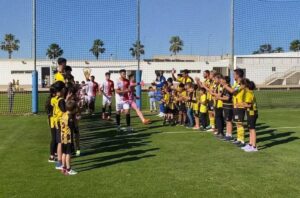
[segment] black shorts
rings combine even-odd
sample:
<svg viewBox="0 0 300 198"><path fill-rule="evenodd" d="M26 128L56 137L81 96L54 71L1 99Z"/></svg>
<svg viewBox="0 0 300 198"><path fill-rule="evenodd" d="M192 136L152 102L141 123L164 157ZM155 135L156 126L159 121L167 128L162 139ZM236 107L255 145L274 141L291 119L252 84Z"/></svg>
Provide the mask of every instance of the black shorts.
<svg viewBox="0 0 300 198"><path fill-rule="evenodd" d="M56 141L57 145L59 143L61 143L61 132L60 125L57 129L56 127Z"/></svg>
<svg viewBox="0 0 300 198"><path fill-rule="evenodd" d="M225 109L224 107L224 117L225 121L232 121L233 119L233 109Z"/></svg>
<svg viewBox="0 0 300 198"><path fill-rule="evenodd" d="M71 156L72 152L72 144L70 143L66 143L68 144L62 144L62 153L65 154L70 154Z"/></svg>
<svg viewBox="0 0 300 198"><path fill-rule="evenodd" d="M215 101L212 100L208 101L208 111L214 111L215 107L214 106L214 102Z"/></svg>
<svg viewBox="0 0 300 198"><path fill-rule="evenodd" d="M244 122L245 113L245 109L242 109L237 108L233 109L233 121L236 122Z"/></svg>
<svg viewBox="0 0 300 198"><path fill-rule="evenodd" d="M178 109L180 112L184 112L185 113L186 112L186 108L185 104L180 104L182 105L178 105Z"/></svg>
<svg viewBox="0 0 300 198"><path fill-rule="evenodd" d="M249 115L249 113L247 110L247 124L249 129L256 129L256 123L258 116L258 115L256 112L255 115Z"/></svg>
<svg viewBox="0 0 300 198"><path fill-rule="evenodd" d="M172 109L169 107L165 107L165 109L164 113L167 114L173 114L174 113L174 109Z"/></svg>

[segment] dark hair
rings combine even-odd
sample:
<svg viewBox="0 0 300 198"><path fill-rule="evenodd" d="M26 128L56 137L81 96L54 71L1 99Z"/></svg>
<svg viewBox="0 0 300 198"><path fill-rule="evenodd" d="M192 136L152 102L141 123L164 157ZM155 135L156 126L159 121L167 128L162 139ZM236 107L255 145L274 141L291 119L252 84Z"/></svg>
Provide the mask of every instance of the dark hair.
<svg viewBox="0 0 300 198"><path fill-rule="evenodd" d="M244 76L244 71L242 69L238 68L239 69L235 69L234 71L236 74L236 76L237 74L239 78L243 78Z"/></svg>
<svg viewBox="0 0 300 198"><path fill-rule="evenodd" d="M185 69L181 72L184 73L188 74L190 71L187 69Z"/></svg>
<svg viewBox="0 0 300 198"><path fill-rule="evenodd" d="M85 84L85 81L82 81L81 84Z"/></svg>
<svg viewBox="0 0 300 198"><path fill-rule="evenodd" d="M95 76L91 75L93 76L90 77L95 79Z"/></svg>
<svg viewBox="0 0 300 198"><path fill-rule="evenodd" d="M209 75L210 73L210 71L208 70L206 70L203 72Z"/></svg>
<svg viewBox="0 0 300 198"><path fill-rule="evenodd" d="M52 85L56 92L60 92L61 90L65 88L65 83L61 81L58 81L56 82Z"/></svg>
<svg viewBox="0 0 300 198"><path fill-rule="evenodd" d="M177 74L178 77L182 77L182 74Z"/></svg>
<svg viewBox="0 0 300 198"><path fill-rule="evenodd" d="M206 89L202 87L201 86L200 91L203 91L201 92L206 93Z"/></svg>
<svg viewBox="0 0 300 198"><path fill-rule="evenodd" d="M224 76L223 79L227 82L225 83L230 84L230 80L231 80L229 76Z"/></svg>
<svg viewBox="0 0 300 198"><path fill-rule="evenodd" d="M223 77L222 74L218 73L217 72L214 76L215 78L219 78L219 79Z"/></svg>
<svg viewBox="0 0 300 198"><path fill-rule="evenodd" d="M128 78L134 77L134 74L132 73L128 75Z"/></svg>
<svg viewBox="0 0 300 198"><path fill-rule="evenodd" d="M246 78L243 78L240 82L241 85L245 85L247 87L250 82L250 80Z"/></svg>
<svg viewBox="0 0 300 198"><path fill-rule="evenodd" d="M172 83L173 83L173 79L172 78L168 78L167 81L167 82Z"/></svg>
<svg viewBox="0 0 300 198"><path fill-rule="evenodd" d="M256 86L254 82L252 81L250 81L247 86L249 90L255 90L256 88Z"/></svg>
<svg viewBox="0 0 300 198"><path fill-rule="evenodd" d="M125 69L121 69L120 71L119 69L119 73L121 73L125 72L126 74L126 70Z"/></svg>
<svg viewBox="0 0 300 198"><path fill-rule="evenodd" d="M106 76L110 76L111 75L110 72L106 72L105 75Z"/></svg>
<svg viewBox="0 0 300 198"><path fill-rule="evenodd" d="M198 85L197 84L193 84L193 87L196 91L198 89Z"/></svg>
<svg viewBox="0 0 300 198"><path fill-rule="evenodd" d="M148 89L149 89L149 90L153 88L151 85Z"/></svg>
<svg viewBox="0 0 300 198"><path fill-rule="evenodd" d="M76 107L76 102L74 100L70 100L66 102L66 110L69 111L73 111Z"/></svg>
<svg viewBox="0 0 300 198"><path fill-rule="evenodd" d="M62 65L62 64L67 62L68 61L64 58L58 58L57 63L59 64L57 65Z"/></svg>
<svg viewBox="0 0 300 198"><path fill-rule="evenodd" d="M178 88L184 88L185 85L182 83L181 82L178 86L180 87Z"/></svg>
<svg viewBox="0 0 300 198"><path fill-rule="evenodd" d="M70 71L71 72L72 71L72 67L67 65L65 68L65 71Z"/></svg>

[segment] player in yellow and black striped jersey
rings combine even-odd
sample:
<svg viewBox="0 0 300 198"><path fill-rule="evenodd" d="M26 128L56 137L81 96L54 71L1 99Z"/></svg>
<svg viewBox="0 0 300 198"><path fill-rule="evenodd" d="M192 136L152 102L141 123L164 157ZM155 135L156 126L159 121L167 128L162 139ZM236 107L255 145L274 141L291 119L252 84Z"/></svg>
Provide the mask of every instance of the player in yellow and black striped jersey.
<svg viewBox="0 0 300 198"><path fill-rule="evenodd" d="M64 112L60 121L61 130L61 134L62 154L62 173L66 174L67 175L73 175L77 174L77 172L71 169L71 161L72 147L71 145L73 140L72 139L72 133L74 132L75 128L75 122L76 106L76 102L72 100L68 100L66 104L66 112Z"/></svg>
<svg viewBox="0 0 300 198"><path fill-rule="evenodd" d="M217 73L215 76L214 80L215 82L215 90L212 92L211 93L214 99L215 109L214 107L215 113L216 125L217 131L215 134L221 138L225 137L224 132L224 126L223 107L223 102L220 97L223 95L223 87L220 83L222 76L221 74Z"/></svg>
<svg viewBox="0 0 300 198"><path fill-rule="evenodd" d="M258 116L258 112L256 100L254 93L254 91L256 87L254 82L252 81L251 81L247 83L245 91L246 92L245 95L244 107L246 108L247 116L247 124L249 129L250 135L249 140L250 138L249 144L242 148L244 150L247 152L254 152L258 151L256 143L256 123Z"/></svg>
<svg viewBox="0 0 300 198"><path fill-rule="evenodd" d="M194 114L195 125L193 129L194 130L199 130L200 128L200 92L197 85L195 84L196 85L192 85L194 86L194 90L192 100L193 116Z"/></svg>
<svg viewBox="0 0 300 198"><path fill-rule="evenodd" d="M165 109L165 113L164 111L165 116L164 118L163 125L166 125L167 123L167 122L172 125L174 125L174 116L175 104L174 97L172 93L172 91L168 86L164 86L163 91L163 97L162 102L164 103Z"/></svg>
<svg viewBox="0 0 300 198"><path fill-rule="evenodd" d="M50 156L48 160L48 162L55 162L55 154L57 149L56 136L56 130L54 121L53 116L53 107L51 104L51 102L52 98L56 97L56 91L51 85L49 92L50 90L50 93L45 105L45 109L47 113L48 117L48 124L50 128L51 135L50 148Z"/></svg>
<svg viewBox="0 0 300 198"><path fill-rule="evenodd" d="M210 80L208 86L205 87L207 91L208 108L209 120L210 126L208 127L209 131L214 132L215 130L215 114L214 109L215 105L214 103L214 99L211 93L211 89L212 90L214 91L216 88L214 80L215 74L216 72L211 70L209 78Z"/></svg>
<svg viewBox="0 0 300 198"><path fill-rule="evenodd" d="M230 141L233 140L232 133L233 125L232 127L233 111L233 106L232 95L228 90L224 89L223 88L223 92L219 99L223 101L223 105L224 117L226 124L226 130L225 139L226 141ZM230 78L227 76L224 77L220 79L222 80L220 82L223 87L225 86L229 86L230 88Z"/></svg>
<svg viewBox="0 0 300 198"><path fill-rule="evenodd" d="M56 82L60 81L64 83L66 83L65 78L65 69L67 62L68 61L64 58L58 58L57 62L58 64L57 71L54 75L54 82Z"/></svg>
<svg viewBox="0 0 300 198"><path fill-rule="evenodd" d="M187 128L193 128L194 126L193 108L193 99L194 87L192 83L187 83L185 87L186 87L187 95L185 102L187 110Z"/></svg>
<svg viewBox="0 0 300 198"><path fill-rule="evenodd" d="M180 83L178 86L177 91L177 95L175 99L176 105L177 105L178 113L178 118L177 123L182 126L186 123L186 108L185 99L187 96L187 92L186 92L184 84Z"/></svg>
<svg viewBox="0 0 300 198"><path fill-rule="evenodd" d="M224 88L233 94L233 119L236 124L237 128L237 138L234 142L237 146L241 147L245 146L244 133L244 128L243 124L245 113L245 109L243 105L245 92L246 81L244 78L244 73L242 69L238 69L234 70L234 77L235 83L232 88L228 85L225 85Z"/></svg>
<svg viewBox="0 0 300 198"><path fill-rule="evenodd" d="M199 91L200 95L200 99L199 103L200 107L200 123L201 125L200 130L205 130L207 126L207 96L205 88L200 88Z"/></svg>
<svg viewBox="0 0 300 198"><path fill-rule="evenodd" d="M62 169L62 160L61 133L61 129L60 122L63 114L66 110L65 105L65 99L63 98L64 94L65 87L65 83L58 81L52 85L55 90L56 94L56 96L51 98L51 105L53 108L53 114L52 112L53 117L53 121L56 131L56 135L57 151L57 155L58 161L56 165L56 169Z"/></svg>

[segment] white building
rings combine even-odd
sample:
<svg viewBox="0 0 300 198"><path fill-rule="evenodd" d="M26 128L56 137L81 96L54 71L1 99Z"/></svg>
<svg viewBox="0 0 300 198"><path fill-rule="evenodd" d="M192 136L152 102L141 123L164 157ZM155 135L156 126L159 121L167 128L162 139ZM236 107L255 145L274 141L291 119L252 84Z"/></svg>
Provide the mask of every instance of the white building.
<svg viewBox="0 0 300 198"><path fill-rule="evenodd" d="M290 52L288 53L281 53L239 56L235 56L235 68L240 68L244 69L247 77L254 81L259 85L291 85L298 86L300 78L300 54L297 52ZM228 56L213 56L209 57L201 56L178 56L175 57L167 56L155 56L154 59L141 61L142 78L144 82L149 84L155 80L155 72L161 70L165 71L165 77L171 77L171 71L174 67L178 72L184 69L189 69L191 72L190 76L195 77L197 76L202 78L202 72L205 70L216 70L224 75L228 75L228 69L230 64L230 60ZM68 65L72 66L75 80L80 81L84 80L83 68L91 68L92 74L96 77L96 81L102 82L105 72L112 72L112 80L117 79L119 70L123 68L134 73L137 69L137 61L118 61L114 60L110 61L72 60L68 60ZM14 79L19 81L22 88L30 89L32 80L33 60L14 59L10 60L3 58L0 62L0 89L7 88L7 84ZM57 65L48 60L37 60L37 68L39 75L39 85L42 86L44 79L50 79L49 85L53 77L52 70Z"/></svg>

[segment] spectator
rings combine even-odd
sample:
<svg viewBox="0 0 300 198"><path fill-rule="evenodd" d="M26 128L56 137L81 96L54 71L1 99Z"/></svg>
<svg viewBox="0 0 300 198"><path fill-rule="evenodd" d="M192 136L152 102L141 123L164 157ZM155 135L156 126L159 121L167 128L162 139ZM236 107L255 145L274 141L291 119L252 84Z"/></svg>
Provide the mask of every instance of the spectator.
<svg viewBox="0 0 300 198"><path fill-rule="evenodd" d="M8 96L9 106L9 112L12 113L13 109L14 97L15 93L13 85L14 84L10 82L9 85L7 92Z"/></svg>

